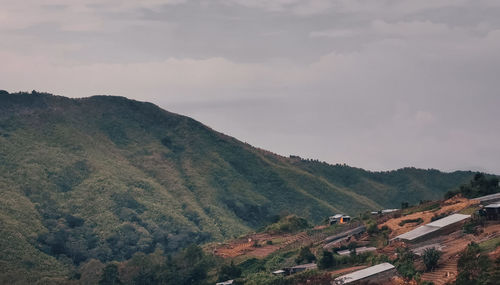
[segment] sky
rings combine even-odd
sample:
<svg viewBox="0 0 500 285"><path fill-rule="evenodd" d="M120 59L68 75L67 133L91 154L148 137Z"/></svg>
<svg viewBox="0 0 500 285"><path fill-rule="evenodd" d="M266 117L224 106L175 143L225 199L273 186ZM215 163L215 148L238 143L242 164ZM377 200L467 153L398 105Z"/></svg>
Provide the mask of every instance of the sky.
<svg viewBox="0 0 500 285"><path fill-rule="evenodd" d="M500 0L156 0L0 0L0 88L11 92L36 90L71 97L86 97L99 94L118 95L154 103L167 110L192 117L215 129L258 147L287 156L291 154L333 163L343 163L372 170L387 170L410 166L448 171L468 169L500 174Z"/></svg>

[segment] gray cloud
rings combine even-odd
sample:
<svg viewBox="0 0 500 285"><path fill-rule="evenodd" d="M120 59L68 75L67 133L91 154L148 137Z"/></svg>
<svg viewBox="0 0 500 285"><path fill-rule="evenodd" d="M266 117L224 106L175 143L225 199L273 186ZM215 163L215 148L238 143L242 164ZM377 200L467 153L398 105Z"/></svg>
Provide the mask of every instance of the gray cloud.
<svg viewBox="0 0 500 285"><path fill-rule="evenodd" d="M169 110L189 115L217 129L255 145L284 155L293 154L379 170L406 166L433 167L445 170L475 168L500 173L500 116L499 107L500 41L500 5L497 1L435 0L431 1L295 0L251 1L229 0L185 0L111 1L82 0L69 3L62 0L25 1L5 0L0 15L0 61L0 88L12 91L35 89L76 97L98 94L115 94L154 102Z"/></svg>

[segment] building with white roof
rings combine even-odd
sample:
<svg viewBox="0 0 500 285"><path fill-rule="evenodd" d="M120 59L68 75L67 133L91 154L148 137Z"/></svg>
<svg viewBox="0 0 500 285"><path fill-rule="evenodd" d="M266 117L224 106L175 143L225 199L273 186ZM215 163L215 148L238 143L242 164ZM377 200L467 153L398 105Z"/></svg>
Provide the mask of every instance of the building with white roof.
<svg viewBox="0 0 500 285"><path fill-rule="evenodd" d="M427 224L419 227L413 230L398 236L393 239L400 240L414 243L440 235L443 235L452 232L462 225L465 220L469 219L470 215L457 214L453 214L446 217Z"/></svg>
<svg viewBox="0 0 500 285"><path fill-rule="evenodd" d="M358 254L362 254L362 253L375 251L378 250L374 247L366 247L365 246L356 248L355 249L356 256ZM348 250L342 250L337 252L337 254L342 255L340 256L346 255L350 255L351 251L347 249Z"/></svg>
<svg viewBox="0 0 500 285"><path fill-rule="evenodd" d="M373 282L377 282L383 284L387 281L391 279L395 274L395 268L392 264L388 263L383 263L353 272L339 277L334 280L334 284L337 285L349 284L353 285L357 283L365 282L369 281Z"/></svg>
<svg viewBox="0 0 500 285"><path fill-rule="evenodd" d="M494 193L496 194L492 194L476 198L472 199L473 200L479 201L480 203L484 205L485 204L489 204L493 203L500 202L500 193Z"/></svg>

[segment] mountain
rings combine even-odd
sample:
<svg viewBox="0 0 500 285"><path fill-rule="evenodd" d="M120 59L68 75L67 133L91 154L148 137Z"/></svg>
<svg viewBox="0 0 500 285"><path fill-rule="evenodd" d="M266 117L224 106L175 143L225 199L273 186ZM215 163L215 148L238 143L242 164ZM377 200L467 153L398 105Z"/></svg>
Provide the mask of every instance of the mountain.
<svg viewBox="0 0 500 285"><path fill-rule="evenodd" d="M0 283L15 280L34 281L46 276L68 276L76 266L92 258L104 261L129 259L135 252L151 252L158 248L170 253L189 244L234 237L276 221L281 214L296 214L316 223L335 213L357 214L369 210L400 206L403 200L411 203L439 198L472 178L473 172L460 171L449 173L411 168L385 172L370 172L362 169L302 159L296 156L284 157L256 148L216 131L190 118L165 111L153 104L112 96L97 96L75 99L35 92L10 94L0 91L0 268Z"/></svg>

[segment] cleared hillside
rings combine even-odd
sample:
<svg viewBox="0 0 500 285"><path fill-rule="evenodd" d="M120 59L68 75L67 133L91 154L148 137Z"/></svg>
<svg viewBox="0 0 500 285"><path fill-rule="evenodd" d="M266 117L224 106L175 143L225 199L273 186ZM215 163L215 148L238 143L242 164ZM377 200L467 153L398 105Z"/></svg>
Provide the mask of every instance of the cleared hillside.
<svg viewBox="0 0 500 285"><path fill-rule="evenodd" d="M103 96L75 99L33 92L11 94L1 91L0 96L0 239L1 283L9 278L35 278L68 274L73 267L91 258L107 261L129 259L134 252L151 252L158 248L174 251L191 243L199 243L236 236L258 228L276 220L278 215L294 213L316 223L337 211L354 215L363 211L399 206L402 201L414 202L441 197L446 192L469 180L474 175L470 172L443 173L435 170L404 169L388 172L368 172L361 169L279 156L256 148L213 130L192 119L165 111L150 103L139 102L121 97Z"/></svg>

